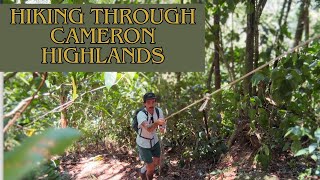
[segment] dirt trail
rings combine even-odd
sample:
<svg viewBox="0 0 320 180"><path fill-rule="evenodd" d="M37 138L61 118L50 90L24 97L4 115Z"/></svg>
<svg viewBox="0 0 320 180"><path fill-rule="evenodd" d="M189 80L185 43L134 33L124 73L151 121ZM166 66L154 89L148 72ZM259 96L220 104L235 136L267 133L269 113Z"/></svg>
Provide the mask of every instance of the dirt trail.
<svg viewBox="0 0 320 180"><path fill-rule="evenodd" d="M64 174L65 179L75 179L79 180L90 179L106 180L133 179L139 179L138 175L136 171L142 165L135 156L129 156L129 158L124 154L117 155L101 154L97 155L92 155L85 157L77 157L78 155L71 155L63 157L62 161L60 165L60 170L62 174ZM160 177L158 172L154 175L154 179L162 180L166 179L205 179L206 174L212 166L208 162L191 164L185 164L182 168L177 159L173 157L167 157L167 159L161 175Z"/></svg>
<svg viewBox="0 0 320 180"><path fill-rule="evenodd" d="M190 161L186 160L182 161L180 159L181 153L175 151L168 153L167 150L164 154L165 160L163 160L164 166L161 176L157 173L154 179L162 180L179 179L191 179L189 180L200 179L212 180L217 179L225 180L238 179L267 179L271 180L284 179L295 179L296 174L287 165L286 160L282 161L278 160L282 158L277 157L271 165L268 172L263 172L253 164L253 150L247 146L242 146L239 144L235 144L229 151L221 157L219 162L215 164L213 159L197 160ZM86 152L83 152L79 154L70 154L61 158L60 171L66 179L71 179L82 180L86 179L97 180L106 180L139 179L136 170L142 166L142 165L138 158L131 153L121 152L109 152L105 150L96 153L97 150L92 149L90 153Z"/></svg>
<svg viewBox="0 0 320 180"><path fill-rule="evenodd" d="M110 179L114 180L119 179L135 179L136 174L135 167L139 164L132 158L126 160L122 160L123 158L119 156L114 155L100 154L95 155L88 155L87 157L83 157L79 159L75 156L71 155L64 157L62 162L60 166L61 172L68 175L72 179L100 179L98 180Z"/></svg>

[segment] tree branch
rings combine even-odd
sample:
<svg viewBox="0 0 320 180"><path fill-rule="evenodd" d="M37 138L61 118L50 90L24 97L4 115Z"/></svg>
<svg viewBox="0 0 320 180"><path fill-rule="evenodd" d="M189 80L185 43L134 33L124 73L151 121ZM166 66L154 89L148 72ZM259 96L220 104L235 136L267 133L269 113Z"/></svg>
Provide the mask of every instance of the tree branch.
<svg viewBox="0 0 320 180"><path fill-rule="evenodd" d="M42 76L42 80L39 86L38 87L37 91L35 92L31 98L28 98L24 100L20 103L19 104L14 110L14 116L3 129L3 133L5 133L8 129L11 126L19 119L21 115L31 103L32 101L36 96L39 91L42 87L48 75L48 74L46 71Z"/></svg>
<svg viewBox="0 0 320 180"><path fill-rule="evenodd" d="M8 80L13 77L18 73L16 72L12 72L14 73L11 73L5 76L4 79L4 83Z"/></svg>
<svg viewBox="0 0 320 180"><path fill-rule="evenodd" d="M257 11L256 18L259 19L260 19L260 17L264 8L266 4L267 0L261 0L258 2Z"/></svg>
<svg viewBox="0 0 320 180"><path fill-rule="evenodd" d="M7 118L15 115L24 105L32 99L32 97L29 97L25 99L20 102L13 110L3 116L5 117L3 118ZM36 99L42 96L50 95L50 93L46 93L42 95L38 95L34 96L33 100L34 99Z"/></svg>

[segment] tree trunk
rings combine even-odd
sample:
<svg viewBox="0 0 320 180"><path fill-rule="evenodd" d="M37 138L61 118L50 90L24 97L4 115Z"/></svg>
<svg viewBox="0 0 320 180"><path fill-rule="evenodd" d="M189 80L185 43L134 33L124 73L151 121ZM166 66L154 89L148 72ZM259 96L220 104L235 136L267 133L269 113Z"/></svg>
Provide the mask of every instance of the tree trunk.
<svg viewBox="0 0 320 180"><path fill-rule="evenodd" d="M285 0L282 6L282 8L280 12L280 16L278 22L279 27L281 28L282 24L283 17L284 15L284 11L287 4L287 0ZM280 32L281 34L281 31Z"/></svg>
<svg viewBox="0 0 320 180"><path fill-rule="evenodd" d="M281 52L281 45L283 41L284 35L283 31L282 30L283 28L287 28L287 19L289 12L291 8L291 6L292 0L285 0L285 1L282 8L280 15L279 22L278 20L279 28L279 32L278 30L279 35L277 35L276 40L276 58ZM274 68L278 66L277 65L278 61L276 61L274 65ZM285 14L284 11L284 10L287 5L287 9Z"/></svg>
<svg viewBox="0 0 320 180"><path fill-rule="evenodd" d="M231 72L231 81L234 81L235 79L235 78L234 62L235 62L234 56L234 52L233 39L233 33L231 35L231 45L230 49L231 59L230 57L231 63L231 67L229 67ZM233 11L232 13L232 17L231 15L232 19L232 33L233 31L234 33L234 29L233 16ZM227 63L228 65L228 62Z"/></svg>
<svg viewBox="0 0 320 180"><path fill-rule="evenodd" d="M258 28L260 21L260 17L267 1L268 0L260 0L256 6L256 12L254 26L254 35L255 33L254 40L254 69L258 68L259 66L259 28ZM263 94L264 89L260 88L266 86L264 85L258 87L258 94ZM255 95L257 95L257 87L253 87L253 92L251 92Z"/></svg>
<svg viewBox="0 0 320 180"><path fill-rule="evenodd" d="M296 30L294 43L294 47L298 45L301 42L302 38L303 30L305 26L306 22L306 17L307 15L310 2L310 0L303 0L300 7L300 12L299 14L297 26Z"/></svg>
<svg viewBox="0 0 320 180"><path fill-rule="evenodd" d="M214 72L215 78L215 90L220 89L221 85L220 65L220 57L221 49L222 49L220 45L220 13L218 10L214 15L214 25L212 30L213 36L214 48L213 59L209 73L208 77L207 86L207 87L209 94L212 90L211 84L212 80L212 76ZM213 4L218 5L218 2L215 0L213 2Z"/></svg>
<svg viewBox="0 0 320 180"><path fill-rule="evenodd" d="M182 72L176 72L175 74L176 82L175 87L175 91L174 98L177 100L181 99L181 84ZM174 122L170 123L175 127L173 127L176 131L178 128L178 122L180 118L180 114L177 114L175 118L171 120ZM175 106L178 108L176 109L181 109L183 108L181 103L178 101L176 101ZM171 133L172 139L175 135L175 131L171 131Z"/></svg>
<svg viewBox="0 0 320 180"><path fill-rule="evenodd" d="M64 106L62 106L66 101L66 97L63 85L61 87L60 100L60 104L62 107L60 108L62 109L61 112L61 116L60 123L62 128L66 128L68 125L67 115L67 111L65 107L64 109Z"/></svg>
<svg viewBox="0 0 320 180"><path fill-rule="evenodd" d="M246 57L244 70L244 74L246 74L251 71L253 70L254 52L254 40L255 34L254 36L255 28L255 0L247 0L247 8L249 12L247 12L247 26L246 31L247 35L246 40ZM252 94L252 88L250 80L252 76L250 76L244 79L244 94L247 95L251 96Z"/></svg>
<svg viewBox="0 0 320 180"><path fill-rule="evenodd" d="M287 27L287 21L288 15L290 11L292 2L292 0L288 0L287 10L286 11L284 19L282 24L279 24L280 28L281 31L281 27ZM281 32L279 36L279 43L282 43L283 41L283 37L284 39L283 33L280 31ZM277 56L280 55L280 49L278 49L278 52L276 54Z"/></svg>
<svg viewBox="0 0 320 180"><path fill-rule="evenodd" d="M257 68L258 66L259 52L258 47L259 49L259 35L258 28L260 17L267 1L268 0L260 0L258 3L254 0L247 0L247 27L246 31L247 35L246 44L246 56L245 69L244 73L246 74L253 70L253 68ZM252 88L251 77L253 76L248 76L244 81L244 94L247 95L251 96L254 94L256 94L255 89Z"/></svg>
<svg viewBox="0 0 320 180"><path fill-rule="evenodd" d="M213 36L214 48L213 59L210 70L208 75L207 86L208 93L212 93L212 85L211 87L212 80L212 76L214 73L214 78L215 88L216 90L221 88L221 84L220 65L220 54L222 47L221 49L220 42L220 11L217 11L214 15L214 25L212 30ZM210 108L210 104L208 104L206 110L203 111L204 120L205 128L207 134L207 138L209 141L209 129L208 124ZM221 94L217 94L219 95L216 95L216 100L217 102L221 102ZM218 1L214 0L213 3L214 4L218 6ZM219 109L216 110L219 111Z"/></svg>
<svg viewBox="0 0 320 180"><path fill-rule="evenodd" d="M220 32L220 11L218 11L218 12L214 14L214 27L216 28L213 34L214 38L215 36L216 38L214 42L214 47L215 51L214 56L214 62L213 60L214 66L215 86L215 90L217 90L221 88L221 82L220 63L220 57L222 57L222 45L220 37L221 37ZM221 104L222 97L221 93L217 93L216 96L215 101L218 102L216 108L217 114L219 114L221 110L220 104ZM214 117L215 121L215 123L217 126L217 132L220 132L219 124L220 124L218 119L217 118L217 117L221 117L216 115L216 117ZM216 5L218 5L218 1L215 1ZM226 62L227 65L230 62ZM210 109L209 107L208 110Z"/></svg>
<svg viewBox="0 0 320 180"><path fill-rule="evenodd" d="M284 37L284 32L283 34L282 28L287 28L287 18L291 8L292 0L285 0L281 11L280 16L278 23L279 25L279 29L276 38L275 42L276 48L275 47L276 55L274 56L278 57L281 53L281 50ZM273 69L275 69L277 67L279 60L276 60L273 65ZM269 93L271 90L272 81L269 81L268 88ZM287 7L285 15L284 12L285 6ZM285 17L282 19L283 15ZM271 55L271 50L270 53Z"/></svg>
<svg viewBox="0 0 320 180"><path fill-rule="evenodd" d="M308 3L306 8L305 9L304 25L305 31L305 40L308 40L309 38L309 10L310 0L307 0L307 4Z"/></svg>
<svg viewBox="0 0 320 180"><path fill-rule="evenodd" d="M259 33L258 28L259 20L256 15L254 26L254 69L258 68L259 67L258 63L259 57ZM256 88L256 86L254 86L252 90L252 94L255 95L257 95Z"/></svg>
<svg viewBox="0 0 320 180"><path fill-rule="evenodd" d="M213 60L214 65L215 83L215 88L216 90L221 88L221 83L220 66L220 62L219 53L221 48L220 47L220 16L217 12L214 16L214 27L216 27L216 29L214 32L214 37L216 37L216 41L214 41L215 52L214 55L214 62ZM221 95L217 95L218 99L221 99Z"/></svg>
<svg viewBox="0 0 320 180"><path fill-rule="evenodd" d="M207 91L210 93L212 90L211 84L212 82L212 77L214 70L214 61L213 59L211 66L208 76L207 85L206 83ZM214 55L213 56L214 58Z"/></svg>
<svg viewBox="0 0 320 180"><path fill-rule="evenodd" d="M282 44L284 37L283 28L287 28L287 19L289 12L291 8L291 6L292 0L285 0L282 6L282 8L280 12L280 16L278 22L279 29L276 33L276 37L274 45L272 45L270 49L272 49L268 52L269 57L271 54L273 49L275 49L275 55L277 58L280 54L282 49ZM275 61L273 68L277 67L277 65L278 61ZM285 11L284 11L286 7L287 7L286 13ZM275 47L275 48L272 47L276 46Z"/></svg>

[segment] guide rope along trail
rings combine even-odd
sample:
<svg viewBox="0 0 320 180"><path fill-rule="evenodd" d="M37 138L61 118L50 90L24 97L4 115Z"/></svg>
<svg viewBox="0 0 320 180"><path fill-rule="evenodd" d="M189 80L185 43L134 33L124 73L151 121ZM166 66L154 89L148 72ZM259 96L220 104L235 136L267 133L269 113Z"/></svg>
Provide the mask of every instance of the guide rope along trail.
<svg viewBox="0 0 320 180"><path fill-rule="evenodd" d="M279 61L285 56L308 44L315 40L319 39L320 35L318 35L308 40L303 42L286 52L275 58L255 69L246 74L232 82L218 89L211 93L207 93L204 97L200 99L195 101L187 106L173 113L165 118L166 121L172 117L193 106L205 100L206 100L202 106L199 110L203 110L206 104L210 97L226 88L235 84L249 76L258 71L264 68L269 65L273 64L275 61ZM45 113L33 122L33 123L38 120L48 115L48 114L63 110L63 109L67 108L72 105L75 101L71 100L57 107L50 111ZM84 93L79 96L81 97L88 92L92 92L103 88L107 86L103 86ZM122 78L122 77L115 83L117 84Z"/></svg>
<svg viewBox="0 0 320 180"><path fill-rule="evenodd" d="M258 71L264 68L269 65L273 64L274 62L279 61L285 56L292 53L299 48L304 46L310 43L315 40L320 38L320 35L319 35L301 43L288 51L273 59L257 68L249 72L241 77L226 85L220 88L209 94L208 92L203 98L202 98L185 107L180 110L173 113L164 119L167 120L172 117L193 106L198 103L202 102L202 101L206 100L203 105L199 110L202 110L206 104L207 101L210 97L226 88L235 84L249 76Z"/></svg>
<svg viewBox="0 0 320 180"><path fill-rule="evenodd" d="M167 121L170 118L193 106L200 102L204 101L200 108L199 107L199 111L203 111L207 104L210 98L210 97L226 88L235 84L249 76L258 71L262 69L267 66L272 64L278 60L279 61L285 56L292 53L293 52L299 48L304 46L315 40L320 38L320 35L317 36L306 41L300 44L286 52L255 69L246 74L230 83L220 88L209 94L210 93L206 93L204 97L183 108L180 110L173 113L164 119ZM162 140L164 135L160 134L161 153L160 168L161 170L163 166L163 158L164 160L163 153L162 155L163 149ZM159 173L160 176L162 174L160 169Z"/></svg>

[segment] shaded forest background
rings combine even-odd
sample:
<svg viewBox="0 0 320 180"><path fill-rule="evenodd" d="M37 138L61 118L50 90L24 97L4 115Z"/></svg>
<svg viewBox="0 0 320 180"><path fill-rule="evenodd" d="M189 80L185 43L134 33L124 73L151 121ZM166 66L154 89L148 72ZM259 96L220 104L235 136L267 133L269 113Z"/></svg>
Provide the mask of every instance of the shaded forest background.
<svg viewBox="0 0 320 180"><path fill-rule="evenodd" d="M105 149L109 152L118 151L128 152L136 156L135 143L135 133L131 127L132 112L142 106L142 97L145 92L152 91L159 95L159 105L168 116L203 97L205 93L210 93L277 57L306 40L319 36L320 29L319 12L320 0L285 0L279 1L255 0L171 1L136 0L132 1L84 0L51 0L51 4L102 4L106 3L137 4L148 3L152 4L165 3L204 3L206 10L206 27L205 42L206 47L205 72L176 72L172 73L142 72L95 73L82 72L4 72L4 125L5 177L23 177L32 179L41 177L45 174L56 178L61 176L56 168L60 159L52 159L52 154L60 153L79 153L92 149ZM266 172L270 171L272 166L284 156L287 160L286 164L293 172L294 177L303 179L320 175L320 92L320 41L316 39L309 44L299 48L267 67L255 73L239 83L213 96L204 112L198 112L200 104L192 107L168 120L168 131L163 137L162 143L165 148L175 152L182 168L195 161L208 160L212 164L218 164L238 146L250 148L250 159L244 164L252 164L255 168ZM19 165L31 161L35 166L22 167ZM28 3L28 1L15 2L4 0L4 3ZM222 172L214 171L206 173L217 174ZM25 157L26 152L31 154L30 158ZM16 172L16 168L22 169L20 174ZM44 162L37 166L38 161ZM60 127L64 129L51 130Z"/></svg>

